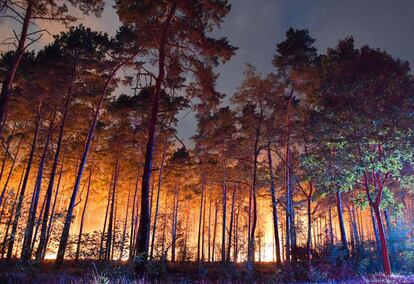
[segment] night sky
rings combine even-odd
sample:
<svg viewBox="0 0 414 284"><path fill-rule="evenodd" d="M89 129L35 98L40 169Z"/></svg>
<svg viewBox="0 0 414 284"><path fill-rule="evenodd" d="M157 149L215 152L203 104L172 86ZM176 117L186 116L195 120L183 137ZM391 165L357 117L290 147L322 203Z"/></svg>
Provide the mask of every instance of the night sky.
<svg viewBox="0 0 414 284"><path fill-rule="evenodd" d="M358 46L366 44L386 50L394 56L408 61L414 65L414 1L410 0L314 0L229 0L233 8L222 25L222 29L214 33L218 36L227 36L231 43L239 48L235 57L224 66L218 69L221 75L218 84L218 90L230 96L241 82L245 63L252 63L261 73L272 72L271 60L275 51L276 44L284 39L285 32L290 27L301 29L305 28L310 30L310 35L316 39L315 45L320 52L325 52L326 48L335 46L339 39L352 35ZM90 17L83 20L86 26L113 34L119 25L116 13L112 8L113 3L109 0L102 17L98 19ZM190 112L180 113L178 135L188 143L190 138L194 133L196 123L194 117ZM0 39L5 38L10 31L10 26L3 22L0 27ZM48 28L51 33L56 33L63 28L55 25L51 27L46 22L43 26ZM43 44L51 40L51 37L46 35L43 40Z"/></svg>

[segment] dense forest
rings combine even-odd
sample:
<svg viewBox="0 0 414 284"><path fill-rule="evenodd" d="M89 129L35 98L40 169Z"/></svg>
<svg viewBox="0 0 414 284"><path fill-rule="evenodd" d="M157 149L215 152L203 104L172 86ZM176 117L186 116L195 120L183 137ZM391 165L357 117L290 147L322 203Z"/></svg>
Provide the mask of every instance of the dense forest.
<svg viewBox="0 0 414 284"><path fill-rule="evenodd" d="M414 81L408 63L377 47L357 46L351 36L338 40L337 45L322 51L315 48L312 30L289 28L282 42L274 42L273 72L263 73L250 63L245 65L243 80L234 94L224 94L217 90L218 67L229 61L239 51L228 39L213 36L232 7L224 0L163 0L141 1L115 0L113 9L122 24L114 36L83 26L72 13L100 16L104 7L103 1L0 0L0 20L13 22L16 32L4 42L10 47L0 56L0 76L2 84L0 99L0 234L1 280L20 282L12 272L51 269L50 275L67 267L95 266L93 281L113 280L123 274L131 281L141 277L166 281L170 277L211 280L284 282L337 280L372 275L391 277L414 273L414 112ZM190 141L183 140L177 133L180 113L193 112L198 126ZM53 41L35 49L45 31L35 23L42 20L66 25L65 30L53 36Z"/></svg>

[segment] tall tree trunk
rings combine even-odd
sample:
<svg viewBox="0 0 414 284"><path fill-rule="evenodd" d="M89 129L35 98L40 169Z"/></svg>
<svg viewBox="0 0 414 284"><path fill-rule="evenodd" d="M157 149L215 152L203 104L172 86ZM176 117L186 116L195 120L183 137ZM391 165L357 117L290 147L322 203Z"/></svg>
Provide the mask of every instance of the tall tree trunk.
<svg viewBox="0 0 414 284"><path fill-rule="evenodd" d="M230 262L231 249L232 243L233 230L234 216L235 205L236 191L236 185L233 190L232 199L231 210L230 214L229 233L228 239L227 254L227 262Z"/></svg>
<svg viewBox="0 0 414 284"><path fill-rule="evenodd" d="M56 111L55 111L52 117L49 128L46 140L40 162L34 192L34 197L30 209L26 228L24 238L21 256L21 261L26 262L31 259L32 253L31 245L33 237L33 231L35 223L38 203L40 197L40 193L42 185L43 173L45 161L48 150L51 137L53 131L53 127Z"/></svg>
<svg viewBox="0 0 414 284"><path fill-rule="evenodd" d="M202 163L201 176L201 197L200 204L198 228L197 248L197 262L201 261L200 260L200 249L202 245L201 242L202 221L203 210L203 206L205 197L205 163L204 158L205 160L205 155L204 155Z"/></svg>
<svg viewBox="0 0 414 284"><path fill-rule="evenodd" d="M78 238L77 242L77 246L75 256L75 261L78 261L80 252L81 243L83 231L85 216L89 198L91 185L93 169L93 159L90 168L88 183L87 190L86 194L85 201L81 217L81 220L79 230Z"/></svg>
<svg viewBox="0 0 414 284"><path fill-rule="evenodd" d="M227 201L227 193L226 174L226 170L224 167L224 176L222 184L222 212L223 210L222 217L222 234L221 253L221 261L224 262L226 258L226 241L225 243L226 235L226 221Z"/></svg>
<svg viewBox="0 0 414 284"><path fill-rule="evenodd" d="M206 219L205 221L206 215L206 208L207 192L205 192L204 197L204 203L202 211L203 211L202 229L201 236L201 259L204 263L205 257L205 225Z"/></svg>
<svg viewBox="0 0 414 284"><path fill-rule="evenodd" d="M209 206L208 221L208 237L207 235L208 241L207 239L208 245L208 262L212 261L211 260L211 218L212 200L210 196Z"/></svg>
<svg viewBox="0 0 414 284"><path fill-rule="evenodd" d="M377 223L379 234L381 245L383 260L384 272L386 276L390 276L391 274L391 269L388 251L387 242L381 216L381 212L379 206L379 205L373 207Z"/></svg>
<svg viewBox="0 0 414 284"><path fill-rule="evenodd" d="M158 62L158 76L154 90L149 127L146 149L145 159L142 180L141 203L141 209L137 239L136 246L137 244L137 254L144 260L142 264L137 266L137 272L140 274L144 272L145 263L148 256L150 225L150 214L149 195L151 171L152 171L153 155L155 140L155 134L158 117L161 91L162 86L165 76L165 47L167 43L167 36L171 23L172 18L175 13L176 7L176 2L174 2L168 13L163 29L163 33L159 40L160 40Z"/></svg>
<svg viewBox="0 0 414 284"><path fill-rule="evenodd" d="M130 189L128 192L127 206L126 209L124 225L121 242L120 253L119 261L120 260L121 260L123 255L125 243L126 237L127 226L128 220L128 215L130 203Z"/></svg>
<svg viewBox="0 0 414 284"><path fill-rule="evenodd" d="M62 233L60 240L58 251L55 263L59 265L63 263L64 257L69 236L70 229L72 217L77 195L82 178L83 173L90 147L94 134L95 128L98 121L101 107L106 93L109 86L116 74L118 70L138 55L139 52L136 52L135 54L118 64L112 71L109 76L101 93L100 94L99 99L94 115L91 125L88 131L85 146L83 152L76 179L66 216Z"/></svg>
<svg viewBox="0 0 414 284"><path fill-rule="evenodd" d="M172 232L171 259L172 262L175 262L176 248L177 233L178 217L178 206L179 202L178 197L178 193L180 188L179 184L178 187L174 194L173 216L172 222L173 220L172 227Z"/></svg>
<svg viewBox="0 0 414 284"><path fill-rule="evenodd" d="M275 180L273 171L273 167L270 144L269 146L268 144L268 162L269 166L270 182L270 189L272 204L273 225L275 242L276 256L276 261L279 266L281 263L280 247L279 230L277 206L276 198L275 185Z"/></svg>
<svg viewBox="0 0 414 284"><path fill-rule="evenodd" d="M103 228L101 236L100 245L100 250L99 259L100 259L105 256L103 246L105 237L107 221L108 217L110 203L111 199L111 195L113 180L115 176L115 173L113 173L111 177L110 185L108 191L108 198L105 212L105 216L104 221Z"/></svg>
<svg viewBox="0 0 414 284"><path fill-rule="evenodd" d="M311 251L312 247L311 245L312 237L312 217L311 212L312 206L312 202L313 186L312 182L309 181L309 193L307 197L307 219L308 223L307 248L307 256L308 266L310 269L311 265L311 261L312 255Z"/></svg>
<svg viewBox="0 0 414 284"><path fill-rule="evenodd" d="M285 240L286 261L289 262L291 261L291 253L292 255L291 246L291 237L292 233L291 230L292 226L291 221L292 223L291 192L291 183L290 152L290 143L291 121L291 112L293 96L293 88L288 101L286 120L287 118L286 127L286 141L285 164L285 179L286 201L286 242Z"/></svg>
<svg viewBox="0 0 414 284"><path fill-rule="evenodd" d="M345 228L345 224L343 214L343 209L341 195L341 193L338 189L336 192L337 209L338 213L338 220L340 229L341 241L343 249L344 249L348 252L347 240Z"/></svg>
<svg viewBox="0 0 414 284"><path fill-rule="evenodd" d="M247 264L249 272L252 272L253 267L252 266L254 261L255 255L255 234L257 223L257 194L256 190L257 176L257 172L258 156L260 151L259 146L259 141L261 133L261 127L263 115L263 110L261 110L258 126L256 129L254 146L253 149L253 169L252 186L253 208L253 212L252 225L250 233L250 239L249 237L250 242L248 244L248 253Z"/></svg>
<svg viewBox="0 0 414 284"><path fill-rule="evenodd" d="M39 244L36 254L36 260L40 260L43 254L45 248L47 229L48 220L49 216L49 211L52 195L54 184L55 177L59 161L60 152L61 150L65 127L67 118L67 114L69 109L71 98L72 88L72 84L66 97L66 101L65 108L61 123L59 135L57 143L56 152L54 158L48 186L45 198L46 198L46 202L44 214L42 222L41 232Z"/></svg>
<svg viewBox="0 0 414 284"><path fill-rule="evenodd" d="M8 103L10 99L12 86L18 68L21 60L25 51L26 45L26 40L28 35L28 31L33 11L34 0L28 0L27 5L25 10L25 14L23 19L21 33L18 41L18 45L13 57L12 62L8 69L3 82L0 97L0 136L1 136L6 120L7 111Z"/></svg>
<svg viewBox="0 0 414 284"><path fill-rule="evenodd" d="M213 233L212 248L212 262L216 261L215 260L215 256L216 240L217 231L218 215L218 206L217 202L215 202L215 206L214 223Z"/></svg>
<svg viewBox="0 0 414 284"><path fill-rule="evenodd" d="M34 155L36 148L40 122L41 118L40 112L41 110L41 105L39 105L35 121L35 126L33 140L25 174L16 209L15 217L13 222L12 229L8 245L7 259L9 260L12 258L13 248L19 220L21 214L22 206L23 201L28 181L30 173Z"/></svg>
<svg viewBox="0 0 414 284"><path fill-rule="evenodd" d="M140 176L138 172L135 186L134 195L132 205L131 223L130 234L129 254L129 260L131 260L133 259L135 255L134 251L135 245L134 240L135 242L135 238L134 238L136 230L136 212L137 196L139 180L139 178Z"/></svg>
<svg viewBox="0 0 414 284"><path fill-rule="evenodd" d="M118 150L115 166L114 173L114 180L112 190L112 194L111 205L109 217L108 231L106 241L106 245L105 260L110 260L111 258L112 242L112 237L114 225L114 219L115 201L116 197L115 197L117 185L117 183L119 175L119 169L120 151L120 147Z"/></svg>
<svg viewBox="0 0 414 284"><path fill-rule="evenodd" d="M329 230L330 244L333 245L334 243L334 234L333 230L332 213L331 206L329 206Z"/></svg>
<svg viewBox="0 0 414 284"><path fill-rule="evenodd" d="M49 241L55 217L55 211L57 200L58 195L60 187L62 177L63 173L63 169L65 158L66 152L64 152L62 159L61 166L59 172L58 182L57 184L52 207L49 220L47 227L45 240L44 242L44 246L41 253L41 259L44 259Z"/></svg>
<svg viewBox="0 0 414 284"><path fill-rule="evenodd" d="M150 258L151 259L153 258L154 246L155 242L156 230L157 222L159 207L159 202L160 198L162 181L162 177L164 165L166 154L167 148L168 136L166 136L163 145L163 150L160 168L159 173L157 189L157 196L156 200L154 217L152 235L151 243Z"/></svg>

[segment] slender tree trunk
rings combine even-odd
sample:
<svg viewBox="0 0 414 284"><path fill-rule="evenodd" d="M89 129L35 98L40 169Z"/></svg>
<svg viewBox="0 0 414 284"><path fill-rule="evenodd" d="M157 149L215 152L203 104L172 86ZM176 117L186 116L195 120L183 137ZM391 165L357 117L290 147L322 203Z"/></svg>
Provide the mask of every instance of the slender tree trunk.
<svg viewBox="0 0 414 284"><path fill-rule="evenodd" d="M113 173L111 177L111 180L108 192L108 198L105 212L105 216L104 221L102 233L100 243L100 252L99 259L101 259L103 257L105 257L103 247L106 229L106 226L108 217L109 209L111 198L112 185L115 174Z"/></svg>
<svg viewBox="0 0 414 284"><path fill-rule="evenodd" d="M221 253L221 261L224 262L226 258L226 241L225 243L226 235L226 221L227 201L227 192L226 177L225 168L224 171L224 176L222 184L222 207L223 211L222 216L222 234Z"/></svg>
<svg viewBox="0 0 414 284"><path fill-rule="evenodd" d="M128 220L128 215L130 203L130 189L128 192L127 206L126 209L124 225L121 242L120 253L119 261L120 260L121 260L123 255L125 243L126 237L127 226Z"/></svg>
<svg viewBox="0 0 414 284"><path fill-rule="evenodd" d="M329 230L330 244L333 245L334 243L334 234L333 230L332 213L331 206L329 206Z"/></svg>
<svg viewBox="0 0 414 284"><path fill-rule="evenodd" d="M214 223L213 233L212 250L212 262L216 261L215 260L215 256L216 240L217 231L218 215L218 205L216 201L215 206Z"/></svg>
<svg viewBox="0 0 414 284"><path fill-rule="evenodd" d="M346 251L348 251L347 242L347 240L345 228L345 224L343 214L343 209L342 203L341 194L339 190L337 190L336 193L337 208L338 214L338 219L340 230L340 231L342 246Z"/></svg>
<svg viewBox="0 0 414 284"><path fill-rule="evenodd" d="M151 242L150 259L154 258L153 257L154 248L156 232L157 221L159 208L159 202L160 198L162 181L162 177L164 165L166 154L167 148L168 136L166 136L164 142L163 146L163 150L160 168L159 173L157 189L157 195L155 209L153 225L152 236Z"/></svg>
<svg viewBox="0 0 414 284"><path fill-rule="evenodd" d="M12 258L13 248L19 220L21 214L22 206L23 201L28 181L30 173L34 155L36 148L40 122L41 118L40 114L41 106L39 104L38 110L35 121L35 126L33 140L30 153L25 175L23 181L22 187L16 209L15 217L13 222L12 229L8 245L7 259L9 260Z"/></svg>
<svg viewBox="0 0 414 284"><path fill-rule="evenodd" d="M45 239L44 246L41 253L41 259L44 259L49 241L55 217L55 211L57 200L58 195L60 187L61 180L63 173L63 169L65 157L66 152L65 154L64 152L62 159L61 165L59 173L58 181L55 192L54 199L50 216L49 221L47 226L46 235Z"/></svg>
<svg viewBox="0 0 414 284"><path fill-rule="evenodd" d="M63 263L64 257L69 236L70 229L74 206L75 206L76 199L83 173L90 147L92 141L95 128L98 121L101 107L106 93L109 86L116 74L118 70L126 64L136 56L139 53L137 52L119 64L113 69L109 76L101 93L100 94L99 99L94 115L92 122L87 135L85 146L83 150L82 156L77 175L74 187L68 208L60 241L57 255L55 263L59 265Z"/></svg>
<svg viewBox="0 0 414 284"><path fill-rule="evenodd" d="M140 274L144 272L145 262L148 256L150 225L150 218L149 191L150 187L149 184L151 175L153 159L153 155L155 140L155 134L158 117L161 89L165 76L165 60L166 56L165 51L165 47L167 43L167 36L171 21L176 9L176 2L174 2L168 13L163 29L163 33L159 40L160 40L158 63L158 76L154 90L149 127L146 149L145 159L142 180L141 203L141 211L136 246L137 244L137 253L141 256L144 261L142 264L137 266L137 272Z"/></svg>
<svg viewBox="0 0 414 284"><path fill-rule="evenodd" d="M290 143L291 121L291 112L293 96L293 88L289 97L287 109L287 113L286 120L287 118L286 127L287 132L286 137L285 170L285 179L286 201L286 239L285 243L286 249L285 248L286 254L286 258L287 262L291 262L291 253L292 255L291 246L291 238L292 234L291 230L292 226L291 221L292 223L291 200L291 182L290 177L291 173L290 164Z"/></svg>
<svg viewBox="0 0 414 284"><path fill-rule="evenodd" d="M233 190L232 198L231 211L230 215L229 232L228 240L227 253L227 262L230 262L231 249L232 243L233 230L234 216L235 203L236 193L236 185Z"/></svg>
<svg viewBox="0 0 414 284"><path fill-rule="evenodd" d="M206 208L207 192L205 192L204 195L204 203L202 211L203 211L202 229L201 236L201 259L204 263L205 259L205 234L206 212Z"/></svg>
<svg viewBox="0 0 414 284"><path fill-rule="evenodd" d="M202 221L203 210L203 206L205 197L205 163L204 161L205 157L203 157L201 173L201 198L200 202L199 219L198 233L197 244L197 262L201 261L200 260L200 249L202 245L201 242Z"/></svg>
<svg viewBox="0 0 414 284"><path fill-rule="evenodd" d="M67 114L69 109L71 98L72 88L72 84L66 97L66 101L64 113L62 118L58 140L55 154L51 172L48 186L46 194L46 204L42 223L40 239L38 248L36 254L36 260L40 260L42 258L43 252L45 248L47 229L47 225L49 216L49 211L52 195L54 184L55 177L58 165L60 152L61 150L65 127L67 118Z"/></svg>
<svg viewBox="0 0 414 284"><path fill-rule="evenodd" d="M174 262L175 262L176 248L176 242L178 218L178 204L179 200L178 199L179 185L178 188L174 194L174 199L172 227L172 242L171 249L172 247L171 254L171 261Z"/></svg>
<svg viewBox="0 0 414 284"><path fill-rule="evenodd" d="M8 69L3 82L0 97L0 137L6 122L6 117L7 113L8 103L10 99L12 86L21 60L25 51L26 45L26 41L28 34L30 23L32 17L34 1L32 0L28 0L22 24L21 34L19 35L18 45L13 57L12 62Z"/></svg>
<svg viewBox="0 0 414 284"><path fill-rule="evenodd" d="M275 180L273 170L271 151L270 144L268 147L268 162L269 166L270 182L271 184L270 189L272 204L273 225L275 242L276 256L276 261L279 266L281 263L280 246L279 233L279 229L277 207L275 188Z"/></svg>
<svg viewBox="0 0 414 284"><path fill-rule="evenodd" d="M31 259L32 253L31 245L33 237L33 231L35 223L38 203L40 196L40 194L42 183L44 166L47 153L53 130L53 126L56 113L55 111L51 120L43 152L41 158L37 176L36 183L34 191L34 197L30 209L26 228L24 238L21 256L21 261L26 262Z"/></svg>
<svg viewBox="0 0 414 284"><path fill-rule="evenodd" d="M307 197L307 219L308 223L307 248L307 257L308 265L309 269L311 266L311 262L312 254L311 250L312 248L311 244L312 238L312 217L311 213L312 205L312 200L313 186L312 182L309 182L309 194Z"/></svg>
<svg viewBox="0 0 414 284"><path fill-rule="evenodd" d="M259 152L259 144L258 146L260 135L261 123L262 119L260 118L258 127L256 131L256 134L254 146L254 150L253 173L252 183L253 213L252 224L251 228L250 235L248 246L248 258L247 263L249 271L251 272L253 267L252 266L255 256L254 257L255 251L255 234L257 223L257 194L256 190L257 170L257 165L258 161L257 160Z"/></svg>
<svg viewBox="0 0 414 284"><path fill-rule="evenodd" d="M89 177L86 195L85 200L85 202L82 213L81 218L77 243L77 246L75 256L75 261L78 261L80 252L81 243L83 231L85 216L89 198L91 185L93 169L93 159L90 168Z"/></svg>
<svg viewBox="0 0 414 284"><path fill-rule="evenodd" d="M114 219L115 201L116 197L115 197L117 185L117 183L119 175L119 169L120 151L120 147L118 150L115 166L114 173L114 179L111 196L112 196L110 212L109 217L108 231L106 241L106 245L105 260L110 260L111 256L113 227L114 227Z"/></svg>
<svg viewBox="0 0 414 284"><path fill-rule="evenodd" d="M209 206L208 223L208 262L212 261L211 260L211 218L212 200L210 197Z"/></svg>
<svg viewBox="0 0 414 284"><path fill-rule="evenodd" d="M135 254L134 251L135 243L134 245L135 238L134 238L136 230L136 219L137 219L135 215L136 214L137 194L138 190L139 178L140 176L138 172L135 186L134 195L132 205L131 224L130 232L130 236L129 255L129 260L132 260Z"/></svg>

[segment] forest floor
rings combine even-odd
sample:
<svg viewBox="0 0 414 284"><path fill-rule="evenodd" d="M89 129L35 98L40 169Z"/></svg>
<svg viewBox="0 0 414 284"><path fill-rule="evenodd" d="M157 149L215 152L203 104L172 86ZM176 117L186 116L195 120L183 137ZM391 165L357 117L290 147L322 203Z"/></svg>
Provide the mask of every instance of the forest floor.
<svg viewBox="0 0 414 284"><path fill-rule="evenodd" d="M283 271L275 269L275 263L259 263L255 264L253 277L247 277L244 264L236 264L224 265L220 263L181 263L162 265L153 263L148 270L152 278L137 278L134 272L133 265L123 262L78 261L78 262L67 261L60 267L55 267L53 261L46 261L42 263L33 263L26 265L16 262L9 263L0 260L0 283L29 283L33 284L48 283L100 283L104 284L115 283L123 284L172 283L198 283L202 284L217 283L336 283L344 283L348 284L355 283L414 283L414 275L394 275L388 278L381 274L375 274L364 276L356 276L340 279L323 279L319 272L315 273L314 278L310 277L311 281L298 280L299 271L294 272L296 276L291 278Z"/></svg>

